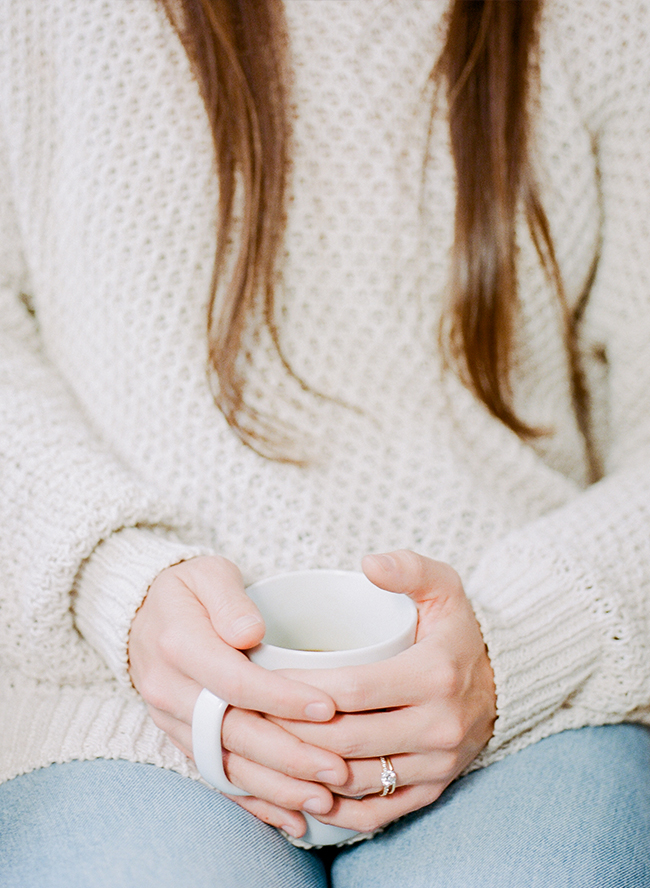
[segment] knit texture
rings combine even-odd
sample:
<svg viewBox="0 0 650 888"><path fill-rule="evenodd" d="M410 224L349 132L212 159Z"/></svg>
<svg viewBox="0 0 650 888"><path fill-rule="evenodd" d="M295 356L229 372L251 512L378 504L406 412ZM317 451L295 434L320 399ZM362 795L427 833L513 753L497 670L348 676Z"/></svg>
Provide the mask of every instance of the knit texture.
<svg viewBox="0 0 650 888"><path fill-rule="evenodd" d="M534 157L570 304L578 304L600 255L579 335L593 406L593 434L606 475L588 487L585 449L573 415L558 300L540 267L524 224L518 232L521 291L514 400L522 418L553 432L527 445L502 426L441 366L436 334L447 291L455 186L442 106L434 119L423 180L430 102L428 76L444 38L443 0L287 0L295 115L286 257L278 298L282 350L311 393L290 378L263 336L250 371L249 397L292 426L309 461L305 468L266 460L238 442L214 404L207 373L206 308L212 269L218 192L207 120L183 49L154 0L22 0L0 6L0 523L0 780L55 762L103 756L150 762L196 776L190 764L151 722L125 671L129 625L153 578L167 566L204 552L219 552L239 565L247 583L283 570L322 567L358 569L363 553L406 547L451 563L462 576L483 630L498 684L498 718L493 739L476 763L481 766L561 729L628 719L650 722L650 359L650 92L650 11L629 0L549 0L543 23L540 102Z"/></svg>

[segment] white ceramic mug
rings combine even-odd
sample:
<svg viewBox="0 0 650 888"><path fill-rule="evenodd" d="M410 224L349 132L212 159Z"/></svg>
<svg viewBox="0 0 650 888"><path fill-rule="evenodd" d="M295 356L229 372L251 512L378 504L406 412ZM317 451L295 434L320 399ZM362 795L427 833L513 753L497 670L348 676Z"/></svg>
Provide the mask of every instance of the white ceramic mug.
<svg viewBox="0 0 650 888"><path fill-rule="evenodd" d="M417 608L408 596L384 591L373 584L361 573L335 570L306 570L269 577L248 587L247 593L261 611L266 627L263 643L246 652L253 662L268 669L293 668L313 669L366 664L393 657L414 643L417 624ZM222 719L229 704L204 689L199 696L194 711L192 728L193 750L196 765L203 778L221 792L231 795L249 795L228 781L223 768L221 738ZM336 844L353 838L358 832L322 823L305 813L307 832L301 841L314 846Z"/></svg>

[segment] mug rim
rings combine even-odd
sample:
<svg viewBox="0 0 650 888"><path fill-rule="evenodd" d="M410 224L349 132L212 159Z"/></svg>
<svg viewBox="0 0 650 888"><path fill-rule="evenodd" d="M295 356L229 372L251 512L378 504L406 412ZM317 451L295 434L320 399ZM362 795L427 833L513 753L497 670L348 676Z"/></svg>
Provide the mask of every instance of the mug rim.
<svg viewBox="0 0 650 888"><path fill-rule="evenodd" d="M245 592L256 591L275 582L281 582L289 578L298 580L301 576L327 575L333 577L340 576L362 579L378 592L395 597L396 602L404 601L396 606L404 610L404 620L393 633L380 641L358 647L339 650L307 651L289 647L284 647L263 641L258 645L246 651L248 657L263 649L272 654L276 652L290 652L290 656L297 661L304 659L306 668L326 668L329 662L340 660L342 652L348 658L353 659L359 656L364 664L385 659L385 653L373 658L373 653L377 653L396 643L405 636L416 632L418 617L417 607L407 595L383 589L370 581L364 572L334 568L306 568L293 571L287 571L265 577L247 586ZM406 618L410 610L410 619ZM296 664L295 668L301 668Z"/></svg>

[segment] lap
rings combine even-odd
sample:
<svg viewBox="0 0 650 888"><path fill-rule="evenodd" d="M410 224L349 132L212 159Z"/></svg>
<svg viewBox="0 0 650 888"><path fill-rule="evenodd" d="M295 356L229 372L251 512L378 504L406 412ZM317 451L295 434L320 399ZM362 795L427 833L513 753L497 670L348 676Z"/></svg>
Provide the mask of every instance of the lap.
<svg viewBox="0 0 650 888"><path fill-rule="evenodd" d="M553 736L497 763L455 781L435 804L400 821L368 843L340 854L332 867L334 888L389 887L397 884L415 888L598 888L647 888L650 884L650 731L637 725L620 725L570 731Z"/></svg>
<svg viewBox="0 0 650 888"><path fill-rule="evenodd" d="M199 783L153 766L119 761L100 760L51 766L0 785L0 884L5 888L168 888L267 888L275 884L294 888L325 888L323 864L311 854L292 847L277 830L264 824L223 796Z"/></svg>
<svg viewBox="0 0 650 888"><path fill-rule="evenodd" d="M392 888L396 884L410 888L569 888L639 888L650 885L650 732L638 726L623 725L570 731L550 738L487 768L457 780L435 804L400 821L372 840L345 849L335 856L331 875L333 888ZM88 888L170 886L177 888L254 888L281 885L285 888L326 888L325 869L317 856L293 847L279 834L206 786L151 766L101 760L57 765L18 778L0 787L0 883L7 888Z"/></svg>

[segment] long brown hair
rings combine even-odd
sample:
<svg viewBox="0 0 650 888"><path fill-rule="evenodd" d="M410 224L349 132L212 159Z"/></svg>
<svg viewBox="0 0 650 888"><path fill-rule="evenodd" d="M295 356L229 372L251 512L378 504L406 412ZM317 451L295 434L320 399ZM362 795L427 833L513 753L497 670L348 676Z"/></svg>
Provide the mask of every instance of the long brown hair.
<svg viewBox="0 0 650 888"><path fill-rule="evenodd" d="M445 90L456 179L455 229L449 301L441 336L443 351L462 379L495 416L523 438L540 433L520 419L513 408L510 383L517 296L515 217L522 208L541 262L556 287L565 316L565 338L576 406L584 401L572 318L568 311L547 220L539 199L530 156L532 98L537 84L538 25L543 0L453 0L444 48L431 73L435 83ZM193 65L211 124L220 188L217 252L209 319L210 362L217 381L215 400L231 426L246 444L266 455L281 459L280 432L272 420L245 402L246 355L241 352L245 325L256 311L260 313L288 373L293 373L282 355L275 319L274 286L284 225L284 195L290 156L286 64L286 35L282 0L160 0L175 25ZM241 177L242 219L222 305L215 309L216 284L224 272L227 245L232 237L234 198Z"/></svg>

